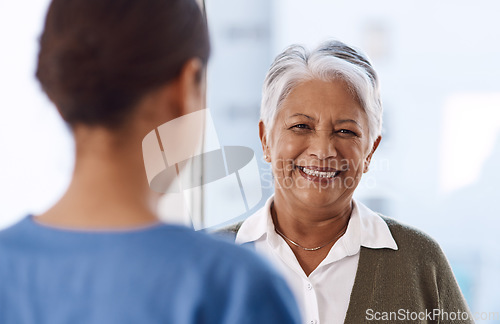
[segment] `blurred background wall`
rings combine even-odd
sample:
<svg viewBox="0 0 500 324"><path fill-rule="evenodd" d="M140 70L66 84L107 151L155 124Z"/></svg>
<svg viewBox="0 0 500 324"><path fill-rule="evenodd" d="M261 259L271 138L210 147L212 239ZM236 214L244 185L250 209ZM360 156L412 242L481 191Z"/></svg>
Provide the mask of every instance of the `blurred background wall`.
<svg viewBox="0 0 500 324"><path fill-rule="evenodd" d="M221 145L243 145L253 149L259 162L263 199L259 205L247 213L236 216L231 207L232 192L221 187L218 192L206 192L203 201L205 223L211 225L231 222L246 217L263 204L272 191L270 168L263 162L257 128L262 83L266 72L274 57L288 45L296 43L312 46L327 38L336 38L367 52L380 76L384 109L384 130L382 143L375 155L371 169L357 190L357 198L375 210L420 228L435 238L444 249L473 312L500 312L500 208L497 202L500 197L500 23L500 3L495 0L444 0L440 1L300 0L205 0L208 20L213 44L213 54L209 67L207 101ZM68 131L34 80L37 43L48 0L34 0L28 5L22 2L0 2L0 184L0 227L8 226L27 213L41 212L61 195L68 183L73 164L73 144ZM174 215L171 203L175 201L180 211L184 208L178 197L165 199L162 209ZM228 205L224 214L214 215L213 210L219 205ZM500 317L487 319L483 314L483 323L500 322ZM184 209L184 216L170 221L189 223Z"/></svg>

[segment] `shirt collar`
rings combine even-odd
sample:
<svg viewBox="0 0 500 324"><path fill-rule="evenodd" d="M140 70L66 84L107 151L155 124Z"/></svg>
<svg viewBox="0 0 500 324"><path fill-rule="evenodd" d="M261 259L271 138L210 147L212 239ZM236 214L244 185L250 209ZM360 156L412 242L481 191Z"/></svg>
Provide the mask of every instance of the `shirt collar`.
<svg viewBox="0 0 500 324"><path fill-rule="evenodd" d="M398 247L394 239L386 222L382 219L380 215L371 210L359 201L353 200L353 207L351 216L345 236L346 239L344 243L349 255L356 254L361 246L368 248L374 249L389 248L394 250L398 250Z"/></svg>
<svg viewBox="0 0 500 324"><path fill-rule="evenodd" d="M386 222L376 213L358 201L353 200L353 207L351 217L346 232L339 240L344 246L348 255L353 255L357 253L361 246L374 249L389 248L395 250L399 249L392 235ZM269 237L271 246L275 245L275 240L278 235L273 235L275 230L270 211L271 204L274 200L274 195L267 200L265 206L245 220L238 232L236 239L236 243L241 244L256 241L264 237Z"/></svg>
<svg viewBox="0 0 500 324"><path fill-rule="evenodd" d="M274 195L271 195L264 206L245 220L239 230L237 234L235 242L238 244L240 244L257 241L262 237L266 235L268 231L273 232L274 228L270 211L271 205L274 200Z"/></svg>

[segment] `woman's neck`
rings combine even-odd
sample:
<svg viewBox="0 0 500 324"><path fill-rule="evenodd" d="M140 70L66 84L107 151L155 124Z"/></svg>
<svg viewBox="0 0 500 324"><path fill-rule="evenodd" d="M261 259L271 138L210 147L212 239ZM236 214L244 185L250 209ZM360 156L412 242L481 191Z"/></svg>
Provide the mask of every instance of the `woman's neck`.
<svg viewBox="0 0 500 324"><path fill-rule="evenodd" d="M352 210L352 198L339 200L338 203L332 206L316 207L306 206L295 200L286 199L278 191L275 195L272 209L273 209L275 225L282 233L291 239L295 238L301 246L313 247L322 245L335 237L335 235L345 229L349 221Z"/></svg>
<svg viewBox="0 0 500 324"><path fill-rule="evenodd" d="M75 134L76 142L76 151L75 168L71 182L65 194L52 208L38 217L36 221L49 225L68 228L84 229L129 228L145 226L157 222L156 208L159 195L154 194L148 186L142 156L140 140L128 141L126 146L111 142L109 135L96 133L92 134Z"/></svg>
<svg viewBox="0 0 500 324"><path fill-rule="evenodd" d="M334 206L326 206L323 208L312 208L309 206L303 206L296 201L283 198L280 193L276 193L271 210L274 225L278 233L290 247L306 276L309 276L325 258L334 244L346 231L352 210L351 197L343 202L341 201Z"/></svg>

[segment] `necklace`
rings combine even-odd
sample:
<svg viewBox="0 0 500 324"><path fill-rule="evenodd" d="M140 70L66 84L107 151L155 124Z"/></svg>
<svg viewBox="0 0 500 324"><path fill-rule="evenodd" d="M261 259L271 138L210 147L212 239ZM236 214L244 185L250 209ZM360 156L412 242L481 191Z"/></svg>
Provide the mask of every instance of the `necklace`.
<svg viewBox="0 0 500 324"><path fill-rule="evenodd" d="M308 248L304 247L285 236L284 234L275 227L275 231L283 238L295 246L300 248L306 251L316 251L328 245L336 240L344 234L346 230L346 226L338 235L336 235L334 239L331 240L325 244L318 247L310 248Z"/></svg>

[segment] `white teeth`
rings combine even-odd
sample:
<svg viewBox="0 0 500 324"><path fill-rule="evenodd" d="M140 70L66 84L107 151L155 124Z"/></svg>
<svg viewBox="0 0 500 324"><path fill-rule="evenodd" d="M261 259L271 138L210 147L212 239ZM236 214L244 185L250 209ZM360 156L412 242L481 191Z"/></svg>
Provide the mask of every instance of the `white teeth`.
<svg viewBox="0 0 500 324"><path fill-rule="evenodd" d="M335 177L338 173L338 171L330 172L325 172L314 170L308 169L304 167L299 167L303 172L309 175L324 178L331 178Z"/></svg>

